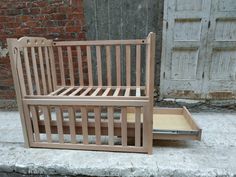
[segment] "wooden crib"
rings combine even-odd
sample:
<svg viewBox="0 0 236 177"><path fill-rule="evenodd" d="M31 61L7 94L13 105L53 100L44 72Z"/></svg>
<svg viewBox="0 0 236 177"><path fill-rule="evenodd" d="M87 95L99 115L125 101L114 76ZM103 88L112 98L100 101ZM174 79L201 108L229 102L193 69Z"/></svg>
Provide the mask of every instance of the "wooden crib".
<svg viewBox="0 0 236 177"><path fill-rule="evenodd" d="M24 135L25 147L59 148L93 150L116 151L152 153L152 131L154 72L155 40L155 33L150 33L146 39L128 40L109 40L87 41L54 41L39 37L23 37L19 39L7 39L14 82ZM132 110L135 115L135 122L127 122L127 113Z"/></svg>

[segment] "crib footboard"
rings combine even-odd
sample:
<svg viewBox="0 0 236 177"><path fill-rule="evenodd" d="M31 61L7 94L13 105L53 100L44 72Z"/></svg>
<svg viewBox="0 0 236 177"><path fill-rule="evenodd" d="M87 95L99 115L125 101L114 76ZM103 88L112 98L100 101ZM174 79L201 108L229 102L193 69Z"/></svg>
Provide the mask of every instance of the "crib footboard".
<svg viewBox="0 0 236 177"><path fill-rule="evenodd" d="M148 138L152 133L152 127L150 127L151 116L148 117L148 102L125 103L115 102L115 101L101 105L97 102L89 102L87 101L83 102L74 101L74 102L55 100L53 105L52 102L32 100L24 100L24 109L26 113L27 135L28 133L30 147L60 148L69 149L94 150L115 151L151 153L152 145ZM127 122L128 112L129 109L135 109L135 122ZM144 120L140 112L144 112Z"/></svg>

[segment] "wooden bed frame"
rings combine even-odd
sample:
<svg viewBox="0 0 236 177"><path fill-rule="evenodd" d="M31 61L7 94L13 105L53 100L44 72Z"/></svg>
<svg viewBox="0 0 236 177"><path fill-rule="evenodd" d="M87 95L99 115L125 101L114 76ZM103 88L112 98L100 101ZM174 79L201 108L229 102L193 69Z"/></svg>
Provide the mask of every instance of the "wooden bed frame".
<svg viewBox="0 0 236 177"><path fill-rule="evenodd" d="M153 127L153 99L154 77L155 33L150 33L146 39L128 40L77 41L54 41L39 37L23 37L19 39L7 39L14 82L26 147L62 148L71 149L98 150L152 153ZM134 109L135 118L133 122L127 122L127 109ZM145 74L145 82L141 81L141 74ZM132 136L135 140L134 144L128 141ZM141 112L143 116L143 120L141 122Z"/></svg>

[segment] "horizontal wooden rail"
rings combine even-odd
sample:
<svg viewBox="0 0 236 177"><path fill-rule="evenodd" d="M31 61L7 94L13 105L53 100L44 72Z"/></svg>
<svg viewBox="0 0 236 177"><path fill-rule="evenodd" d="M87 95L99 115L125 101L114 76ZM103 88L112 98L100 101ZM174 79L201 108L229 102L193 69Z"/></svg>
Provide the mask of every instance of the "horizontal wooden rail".
<svg viewBox="0 0 236 177"><path fill-rule="evenodd" d="M88 41L63 41L53 42L53 46L81 46L79 45L84 46L82 45L86 46L90 46L93 45L91 46L101 45L105 46L106 45L125 45L129 44L127 45L136 44L134 45L141 44L147 44L147 40L145 39L139 39L135 40L104 40Z"/></svg>
<svg viewBox="0 0 236 177"><path fill-rule="evenodd" d="M150 101L146 100L133 100L131 99L123 101L119 100L106 100L90 99L92 100L84 99L66 99L62 100L58 99L23 99L23 101L25 104L32 105L78 105L82 106L84 105L99 106L103 105L104 106L141 106L145 106Z"/></svg>

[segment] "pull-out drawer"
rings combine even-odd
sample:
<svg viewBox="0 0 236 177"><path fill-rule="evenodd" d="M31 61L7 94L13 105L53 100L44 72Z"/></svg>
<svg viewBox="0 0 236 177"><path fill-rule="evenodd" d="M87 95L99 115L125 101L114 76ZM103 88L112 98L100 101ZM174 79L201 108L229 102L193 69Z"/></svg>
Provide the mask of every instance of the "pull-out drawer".
<svg viewBox="0 0 236 177"><path fill-rule="evenodd" d="M202 130L201 130L193 119L190 113L185 107L181 108L153 108L153 139L157 139L176 140L183 140L187 139L194 140L201 140L201 134ZM128 114L128 122L133 122L134 120L134 114L131 109Z"/></svg>

